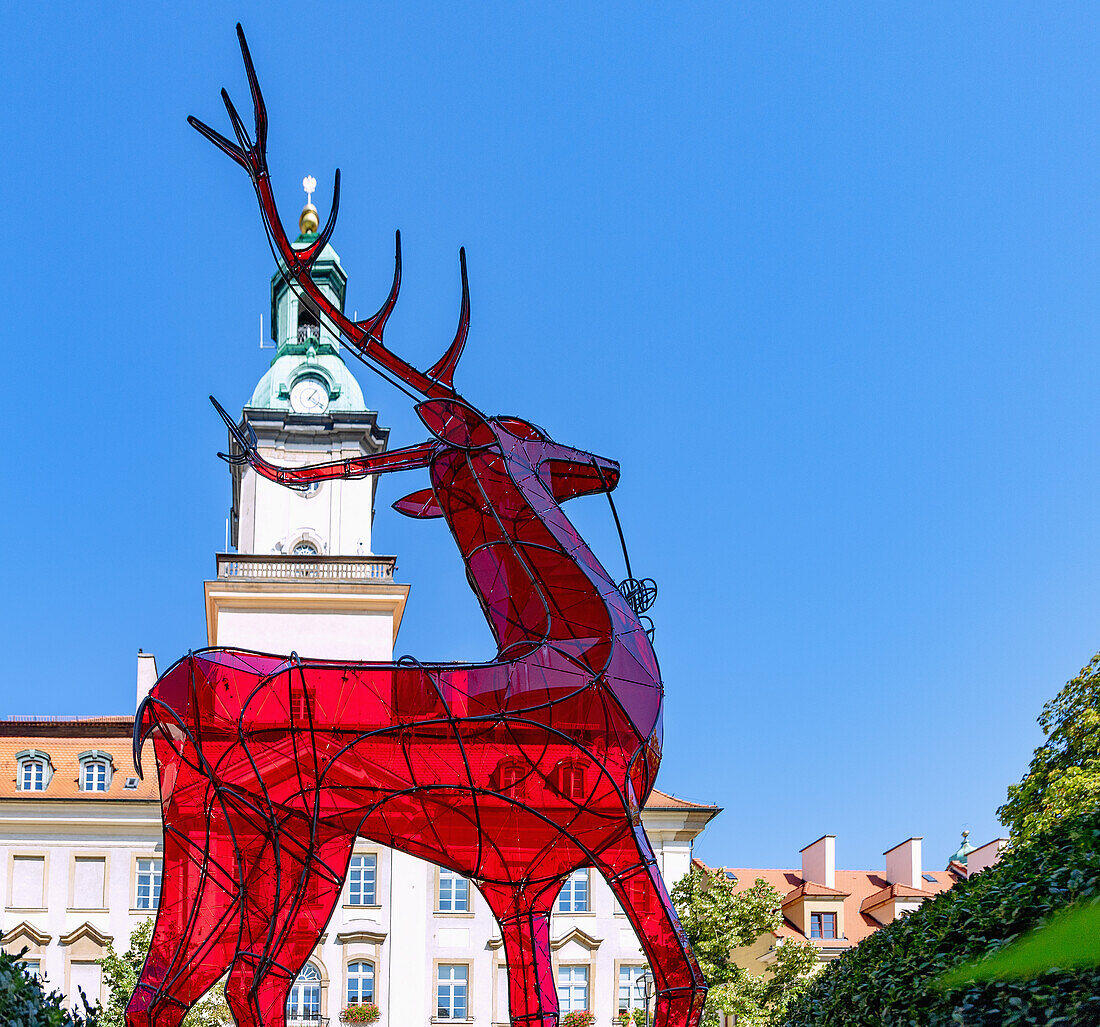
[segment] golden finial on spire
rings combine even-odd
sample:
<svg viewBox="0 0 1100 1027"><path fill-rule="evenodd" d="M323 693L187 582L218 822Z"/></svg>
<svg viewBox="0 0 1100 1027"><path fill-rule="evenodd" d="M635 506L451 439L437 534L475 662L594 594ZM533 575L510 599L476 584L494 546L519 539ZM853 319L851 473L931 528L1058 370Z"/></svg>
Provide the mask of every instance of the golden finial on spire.
<svg viewBox="0 0 1100 1027"><path fill-rule="evenodd" d="M312 194L317 185L316 179L308 174L302 181L303 190L307 193L307 202L300 215L299 222L299 227L302 234L316 234L319 227L319 215L317 209L312 202Z"/></svg>

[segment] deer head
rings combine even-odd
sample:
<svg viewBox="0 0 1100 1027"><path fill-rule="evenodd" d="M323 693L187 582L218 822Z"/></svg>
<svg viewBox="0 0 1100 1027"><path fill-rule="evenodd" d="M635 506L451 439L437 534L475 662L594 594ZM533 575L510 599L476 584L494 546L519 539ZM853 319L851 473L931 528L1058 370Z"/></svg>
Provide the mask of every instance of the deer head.
<svg viewBox="0 0 1100 1027"><path fill-rule="evenodd" d="M348 318L317 286L309 272L334 231L340 200L340 170L335 171L332 207L324 227L315 239L300 249L292 245L278 213L267 162L266 146L268 122L266 107L242 27L238 24L237 33L254 106L255 140L251 137L225 89L221 94L237 138L235 144L193 116L187 121L249 173L266 227L284 273L314 314L332 326L352 352L409 394L423 396L415 409L434 439L426 443L361 461L346 461L314 468L274 468L256 454L254 438L246 439L219 405L218 409L234 434L240 451L229 459L248 459L264 474L286 485L299 487L341 471L342 477L427 466L445 450L500 453L509 464L515 461L536 471L539 480L557 503L585 494L613 489L618 484L619 468L615 462L555 442L541 429L514 416L487 417L462 397L453 386L454 373L467 341L470 319L469 287L465 251L460 249L462 296L458 328L444 354L426 371L420 371L382 344L385 325L396 303L401 281L401 234L396 232L394 277L388 296L374 315L360 322ZM416 517L440 516L443 512L424 490L393 504L401 513Z"/></svg>

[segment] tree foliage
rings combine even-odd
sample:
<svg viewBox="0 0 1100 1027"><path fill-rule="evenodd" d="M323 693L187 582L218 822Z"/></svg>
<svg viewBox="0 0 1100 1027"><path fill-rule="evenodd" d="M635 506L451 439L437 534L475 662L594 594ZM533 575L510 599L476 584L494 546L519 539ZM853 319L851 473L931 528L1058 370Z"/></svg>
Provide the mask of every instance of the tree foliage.
<svg viewBox="0 0 1100 1027"><path fill-rule="evenodd" d="M998 811L999 818L1009 829L1014 842L1048 829L1061 818L1091 808L1100 803L1100 656L1100 652L1043 709L1037 720L1047 738L1035 751L1027 773L1019 784L1008 787L1008 800Z"/></svg>
<svg viewBox="0 0 1100 1027"><path fill-rule="evenodd" d="M97 1019L97 1013L83 999L84 1013L73 1012L66 1005L63 995L57 990L46 995L41 983L20 961L19 957L0 951L0 1023L7 1027L98 1027L103 1022Z"/></svg>
<svg viewBox="0 0 1100 1027"><path fill-rule="evenodd" d="M108 999L96 1027L124 1027L125 1008L136 985L150 945L153 928L153 919L146 919L139 924L130 935L129 948L121 955L110 945L102 961L104 981L108 989ZM219 982L188 1012L181 1027L222 1027L233 1022Z"/></svg>
<svg viewBox="0 0 1100 1027"><path fill-rule="evenodd" d="M1100 969L1054 970L1029 980L975 982L953 990L943 986L942 977L961 963L995 952L1076 902L1088 902L1100 895L1100 808L1051 825L1042 835L1022 838L994 866L930 900L911 913L886 926L827 966L791 1004L784 1022L788 1027L997 1027L1082 1027L1100 1024Z"/></svg>
<svg viewBox="0 0 1100 1027"><path fill-rule="evenodd" d="M806 975L816 962L816 951L807 943L790 939L777 947L776 958L762 975L752 974L733 959L733 950L754 944L762 935L775 931L782 921L780 892L760 878L749 888L737 891L724 875L695 867L673 887L672 899L710 989L703 1015L703 1027L714 1027L719 1021L719 1013L738 1013L740 1026L763 1027L777 1022L790 999L802 989Z"/></svg>

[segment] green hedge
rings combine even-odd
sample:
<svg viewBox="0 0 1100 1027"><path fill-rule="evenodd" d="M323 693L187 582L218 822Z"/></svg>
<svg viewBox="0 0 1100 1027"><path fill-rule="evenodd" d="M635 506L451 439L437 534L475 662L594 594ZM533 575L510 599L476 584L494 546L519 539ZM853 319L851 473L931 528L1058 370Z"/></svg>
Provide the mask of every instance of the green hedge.
<svg viewBox="0 0 1100 1027"><path fill-rule="evenodd" d="M914 912L888 925L824 968L786 1012L785 1027L1025 1027L1097 1027L1100 1023L1100 969L1074 972L1051 971L1032 981L976 984L951 991L942 990L937 981L947 969L1001 947L1071 903L1100 896L1100 812L1065 821L1029 843L1012 847L997 865L929 901Z"/></svg>
<svg viewBox="0 0 1100 1027"><path fill-rule="evenodd" d="M17 956L0 951L0 1023L5 1027L97 1027L96 1014L91 1011L84 1001L85 1014L75 1014L67 1009L62 994L56 991L46 994L40 982L26 970Z"/></svg>

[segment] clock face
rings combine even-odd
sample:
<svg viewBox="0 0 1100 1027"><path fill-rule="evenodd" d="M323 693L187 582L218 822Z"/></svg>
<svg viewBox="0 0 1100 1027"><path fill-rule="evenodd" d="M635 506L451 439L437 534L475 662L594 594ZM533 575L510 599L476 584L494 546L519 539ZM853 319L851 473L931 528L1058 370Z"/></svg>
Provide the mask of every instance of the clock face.
<svg viewBox="0 0 1100 1027"><path fill-rule="evenodd" d="M307 414L317 414L324 413L328 406L329 400L328 389L322 382L312 378L304 378L296 382L290 391L290 405L295 412Z"/></svg>

